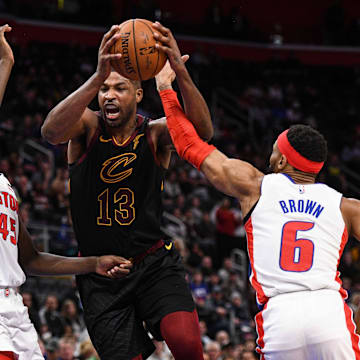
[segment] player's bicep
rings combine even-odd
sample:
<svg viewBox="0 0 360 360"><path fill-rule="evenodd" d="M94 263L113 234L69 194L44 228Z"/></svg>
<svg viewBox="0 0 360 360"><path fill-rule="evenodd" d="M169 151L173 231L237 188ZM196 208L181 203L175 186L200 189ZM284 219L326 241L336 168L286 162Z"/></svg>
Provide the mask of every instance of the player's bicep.
<svg viewBox="0 0 360 360"><path fill-rule="evenodd" d="M360 241L360 201L356 199L351 199L343 197L341 203L341 211L346 225L350 236L354 236L356 239Z"/></svg>
<svg viewBox="0 0 360 360"><path fill-rule="evenodd" d="M256 189L256 179L261 177L264 175L250 164L241 160L231 159L216 149L205 159L201 167L201 171L203 171L209 181L220 191L228 195L233 196L239 199L250 194L255 187Z"/></svg>
<svg viewBox="0 0 360 360"><path fill-rule="evenodd" d="M48 115L41 129L42 135L48 142L52 144L56 144L65 143L72 139L80 137L86 134L89 127L95 122L97 122L97 117L96 113L88 108L86 108L79 120L71 122L69 126L63 121L61 121L61 116L55 112L57 108L54 108Z"/></svg>

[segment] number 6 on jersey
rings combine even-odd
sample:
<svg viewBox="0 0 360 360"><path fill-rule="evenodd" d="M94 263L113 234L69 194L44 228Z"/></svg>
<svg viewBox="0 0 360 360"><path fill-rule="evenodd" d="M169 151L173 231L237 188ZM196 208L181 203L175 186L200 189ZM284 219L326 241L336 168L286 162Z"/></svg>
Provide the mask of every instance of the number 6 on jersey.
<svg viewBox="0 0 360 360"><path fill-rule="evenodd" d="M284 224L282 233L280 255L280 268L285 271L298 272L305 272L311 269L313 263L314 247L314 243L308 239L297 239L297 231L308 231L314 227L314 223L310 222L291 221Z"/></svg>

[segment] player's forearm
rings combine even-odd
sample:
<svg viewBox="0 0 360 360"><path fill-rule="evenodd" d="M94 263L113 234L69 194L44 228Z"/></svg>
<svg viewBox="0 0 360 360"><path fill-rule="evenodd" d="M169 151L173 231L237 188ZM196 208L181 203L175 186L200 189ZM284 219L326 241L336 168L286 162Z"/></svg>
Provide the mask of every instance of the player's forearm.
<svg viewBox="0 0 360 360"><path fill-rule="evenodd" d="M193 124L198 134L203 140L208 141L213 137L213 132L214 132L210 114L208 107L202 95L193 82L185 66L180 72L177 72L176 77L178 85L180 89L183 100L185 113L187 117Z"/></svg>
<svg viewBox="0 0 360 360"><path fill-rule="evenodd" d="M6 59L0 59L0 106L1 106L6 87L14 62L12 59L4 58Z"/></svg>
<svg viewBox="0 0 360 360"><path fill-rule="evenodd" d="M95 272L97 262L97 258L95 257L71 258L59 256L51 254L38 252L30 261L23 265L26 272L30 275L63 275L82 274L91 272Z"/></svg>
<svg viewBox="0 0 360 360"><path fill-rule="evenodd" d="M51 111L48 115L41 129L42 136L49 142L55 144L69 140L66 136L81 118L88 105L97 94L103 82L95 74L88 79L82 86L63 100L56 106Z"/></svg>
<svg viewBox="0 0 360 360"><path fill-rule="evenodd" d="M215 147L206 143L200 138L195 129L193 124L188 120L181 107L177 99L176 93L172 90L168 89L169 90L160 91L160 95L167 120L167 126L173 143L179 156L190 162L192 164L199 169L203 161L209 154L215 150Z"/></svg>

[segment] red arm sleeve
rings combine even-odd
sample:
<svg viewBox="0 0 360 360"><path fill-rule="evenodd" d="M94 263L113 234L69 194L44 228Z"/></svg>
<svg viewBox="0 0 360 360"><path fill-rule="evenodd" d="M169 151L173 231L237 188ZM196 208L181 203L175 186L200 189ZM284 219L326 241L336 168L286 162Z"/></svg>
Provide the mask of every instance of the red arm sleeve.
<svg viewBox="0 0 360 360"><path fill-rule="evenodd" d="M180 105L176 93L172 90L168 89L160 92L160 95L167 120L167 126L174 145L179 156L191 163L198 169L200 169L202 163L210 153L216 149L213 145L209 145L200 138L191 122L187 118Z"/></svg>

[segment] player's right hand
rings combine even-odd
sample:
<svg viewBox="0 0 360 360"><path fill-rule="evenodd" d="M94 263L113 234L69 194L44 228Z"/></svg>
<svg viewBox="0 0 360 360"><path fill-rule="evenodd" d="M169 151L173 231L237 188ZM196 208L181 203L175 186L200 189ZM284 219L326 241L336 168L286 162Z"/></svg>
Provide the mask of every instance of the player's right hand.
<svg viewBox="0 0 360 360"><path fill-rule="evenodd" d="M154 34L154 38L159 42L155 44L156 48L166 53L167 56L172 69L174 70L176 74L180 71L185 69L184 61L181 56L181 54L176 41L170 29L165 27L158 22L151 24L155 31Z"/></svg>
<svg viewBox="0 0 360 360"><path fill-rule="evenodd" d="M113 54L111 53L111 49L114 44L120 37L119 29L120 30L119 25L113 25L109 31L104 35L98 51L98 62L97 66L96 73L101 82L105 81L110 74L111 70L111 66L110 61L113 60L120 60L121 56L121 53Z"/></svg>
<svg viewBox="0 0 360 360"><path fill-rule="evenodd" d="M97 258L96 269L97 274L111 278L120 278L129 274L131 269L133 265L132 262L120 256L107 255L105 256L101 256Z"/></svg>
<svg viewBox="0 0 360 360"><path fill-rule="evenodd" d="M13 29L7 24L0 26L0 61L8 61L13 64L14 62L14 56L12 50L5 37L5 32L9 32Z"/></svg>

